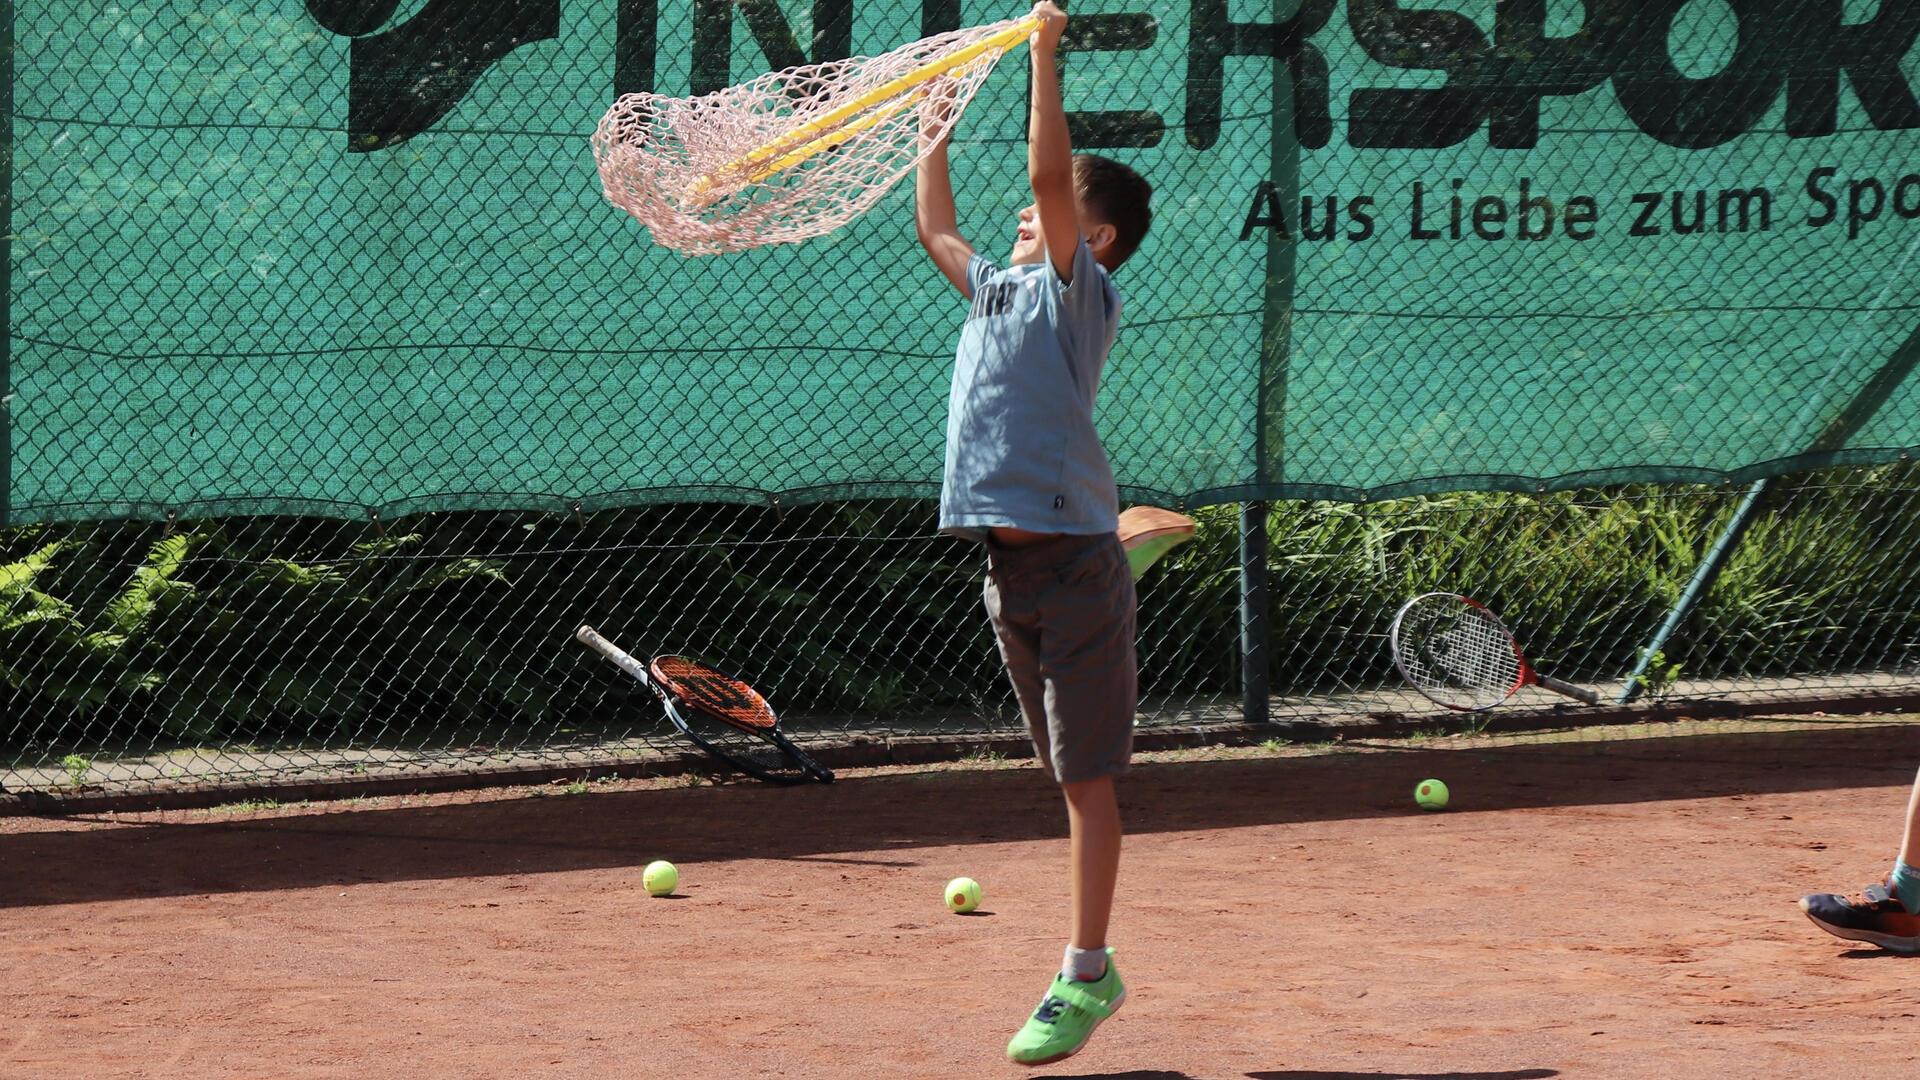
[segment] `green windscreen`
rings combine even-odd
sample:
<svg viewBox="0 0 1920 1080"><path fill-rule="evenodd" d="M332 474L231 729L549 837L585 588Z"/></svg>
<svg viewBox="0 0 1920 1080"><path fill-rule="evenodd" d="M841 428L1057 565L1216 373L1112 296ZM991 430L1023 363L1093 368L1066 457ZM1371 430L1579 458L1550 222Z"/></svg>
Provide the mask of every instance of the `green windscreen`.
<svg viewBox="0 0 1920 1080"><path fill-rule="evenodd" d="M24 0L13 6L8 496L12 521L238 513L400 514L419 510L924 494L938 490L951 353L966 307L917 246L908 184L852 225L815 241L720 257L677 256L602 199L587 136L620 91L707 92L780 66L883 51L928 34L1023 13L954 0L209 0L111 5ZM1907 0L1302 0L1295 2L1076 0L1062 82L1078 148L1127 161L1156 186L1152 235L1115 279L1126 301L1097 416L1125 497L1174 505L1257 497L1357 498L1444 490L1751 478L1824 463L1886 461L1920 445L1920 14ZM1025 204L1025 49L1011 53L960 122L954 173L963 231L985 252L1004 254Z"/></svg>

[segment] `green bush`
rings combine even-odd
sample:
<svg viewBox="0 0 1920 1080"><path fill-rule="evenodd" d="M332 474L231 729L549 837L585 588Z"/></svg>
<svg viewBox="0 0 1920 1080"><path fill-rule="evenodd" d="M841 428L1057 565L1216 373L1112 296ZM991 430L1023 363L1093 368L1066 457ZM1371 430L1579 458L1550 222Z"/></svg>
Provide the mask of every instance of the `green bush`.
<svg viewBox="0 0 1920 1080"><path fill-rule="evenodd" d="M910 710L995 710L1006 697L979 598L980 555L962 544L927 540L933 513L926 502L878 501L771 510L712 505L662 506L579 515L435 514L383 531L368 523L304 519L226 519L163 536L150 524L35 526L0 534L0 693L13 720L0 740L74 746L107 731L171 740L378 741L387 729L437 725L559 731L594 720L609 687L600 664L570 642L575 625L590 620L637 652L685 650L737 669L767 690L784 712L840 712L884 719ZM1648 487L1599 493L1446 495L1375 504L1283 503L1270 510L1271 680L1276 693L1320 692L1392 681L1384 634L1404 599L1429 589L1468 592L1503 612L1538 661L1569 677L1598 681L1622 678L1728 518L1734 492ZM1895 467L1780 481L1722 576L1662 657L1664 678L1823 672L1893 664L1920 639L1920 615L1909 599L1920 585L1920 469ZM1232 692L1240 683L1238 507L1199 510L1199 534L1140 583L1142 684L1158 691Z"/></svg>

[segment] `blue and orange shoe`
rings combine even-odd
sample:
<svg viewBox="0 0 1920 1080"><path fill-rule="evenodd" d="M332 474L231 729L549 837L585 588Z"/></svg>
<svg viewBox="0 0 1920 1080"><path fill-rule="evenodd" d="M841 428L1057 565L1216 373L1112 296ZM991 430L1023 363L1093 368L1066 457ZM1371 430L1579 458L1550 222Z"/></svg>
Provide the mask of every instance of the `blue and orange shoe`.
<svg viewBox="0 0 1920 1080"><path fill-rule="evenodd" d="M1920 917L1907 912L1889 882L1870 886L1857 895L1814 894L1801 898L1798 906L1820 928L1839 938L1864 942L1901 954L1920 954Z"/></svg>
<svg viewBox="0 0 1920 1080"><path fill-rule="evenodd" d="M1117 1011L1126 998L1126 991L1112 958L1113 950L1109 947L1107 970L1100 980L1089 982L1077 981L1062 973L1056 977L1048 993L1022 1028L1008 1044L1008 1058L1016 1064L1033 1066L1054 1062L1070 1056L1082 1049L1100 1023Z"/></svg>

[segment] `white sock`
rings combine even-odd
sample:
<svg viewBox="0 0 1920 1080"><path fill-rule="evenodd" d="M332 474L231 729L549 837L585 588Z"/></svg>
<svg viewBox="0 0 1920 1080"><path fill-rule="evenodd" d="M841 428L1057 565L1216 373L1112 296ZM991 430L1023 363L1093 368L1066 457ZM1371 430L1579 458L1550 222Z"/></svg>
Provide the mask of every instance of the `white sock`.
<svg viewBox="0 0 1920 1080"><path fill-rule="evenodd" d="M1103 978L1107 969L1107 957L1106 948L1082 949L1069 946L1065 951L1063 961L1062 972L1075 981L1093 982Z"/></svg>

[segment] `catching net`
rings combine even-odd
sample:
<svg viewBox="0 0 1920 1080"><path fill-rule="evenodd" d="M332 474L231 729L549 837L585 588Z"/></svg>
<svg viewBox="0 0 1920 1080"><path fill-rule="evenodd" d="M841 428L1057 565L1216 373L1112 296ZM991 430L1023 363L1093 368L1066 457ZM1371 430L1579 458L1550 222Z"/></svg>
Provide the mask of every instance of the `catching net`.
<svg viewBox="0 0 1920 1080"><path fill-rule="evenodd" d="M935 35L879 56L794 67L710 94L683 99L645 92L624 95L605 113L593 137L593 149L606 198L645 224L659 244L687 254L720 254L771 244L796 242L829 233L867 211L947 134L1002 56L1027 39L1035 24L1026 19Z"/></svg>

